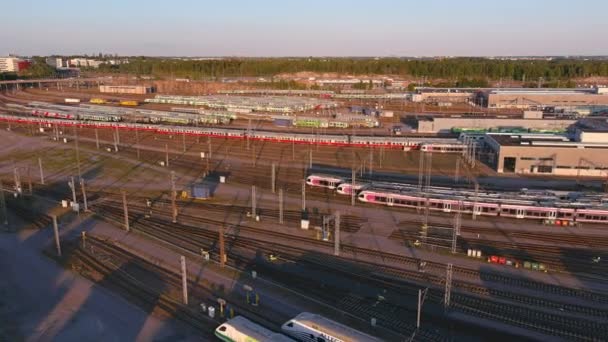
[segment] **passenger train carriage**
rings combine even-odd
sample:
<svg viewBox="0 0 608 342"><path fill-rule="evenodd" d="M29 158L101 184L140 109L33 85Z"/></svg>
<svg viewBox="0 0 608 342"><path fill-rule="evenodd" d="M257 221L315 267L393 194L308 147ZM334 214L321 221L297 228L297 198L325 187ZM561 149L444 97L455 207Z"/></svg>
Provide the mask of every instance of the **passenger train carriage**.
<svg viewBox="0 0 608 342"><path fill-rule="evenodd" d="M304 312L285 323L281 328L284 333L300 341L307 342L375 342L380 340L376 338L339 323L326 318L320 315L306 312Z"/></svg>
<svg viewBox="0 0 608 342"><path fill-rule="evenodd" d="M483 216L496 216L523 219L555 220L575 222L602 223L608 223L608 204L605 197L597 194L588 194L542 191L535 191L524 189L518 192L494 192L482 191L477 193L469 189L458 189L443 187L429 187L425 192L421 192L416 184L380 182L360 182L355 184L358 200L362 202L415 209L424 208L428 205L429 210L449 213L458 211L462 213ZM352 184L351 180L334 175L320 174L312 174L307 177L307 185L335 189L338 194L345 195L351 195Z"/></svg>
<svg viewBox="0 0 608 342"><path fill-rule="evenodd" d="M531 201L523 201L520 205L507 199L469 198L458 199L456 196L451 198L428 194L416 192L406 193L399 193L382 190L364 190L359 193L358 198L361 202L408 208L424 208L428 204L429 210L446 212L447 213L459 211L463 213L484 216L492 216L509 217L519 219L532 219L555 220L596 223L608 223L608 208L594 207L586 209L576 208L567 208L568 204L561 204L566 207L552 205L555 203L537 204Z"/></svg>
<svg viewBox="0 0 608 342"><path fill-rule="evenodd" d="M454 139L411 137L369 136L341 135L323 135L287 132L261 131L255 131L251 132L245 129L236 129L209 127L154 125L143 123L124 123L121 117L113 117L105 115L103 119L98 115L80 119L77 114L62 113L58 111L53 114L41 114L36 117L23 117L0 114L0 120L26 123L89 127L106 128L115 128L133 130L148 130L163 134L181 134L246 139L291 143L310 144L319 144L333 146L365 147L398 149L405 150L421 149L427 152L450 152L455 153L462 150L460 142ZM437 144L444 147L437 149L431 148ZM448 150L445 146L454 146ZM46 119L50 117L54 119Z"/></svg>
<svg viewBox="0 0 608 342"><path fill-rule="evenodd" d="M344 183L345 179L340 177L328 175L311 175L306 178L306 184L311 185L309 186L324 187L330 189L336 189L339 183Z"/></svg>
<svg viewBox="0 0 608 342"><path fill-rule="evenodd" d="M216 328L215 335L221 340L227 342L257 342L255 341L264 342L266 341L271 342L295 342L294 340L282 334L271 331L241 316L236 316Z"/></svg>

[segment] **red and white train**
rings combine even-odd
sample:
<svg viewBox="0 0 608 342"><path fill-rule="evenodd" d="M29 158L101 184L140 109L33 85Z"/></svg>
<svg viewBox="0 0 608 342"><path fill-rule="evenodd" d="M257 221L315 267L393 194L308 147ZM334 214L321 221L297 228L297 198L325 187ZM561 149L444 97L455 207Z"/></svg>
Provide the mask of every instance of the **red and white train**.
<svg viewBox="0 0 608 342"><path fill-rule="evenodd" d="M436 153L462 153L464 145L456 139L448 138L436 138L393 136L371 136L324 134L314 134L287 132L265 131L255 131L251 132L245 129L238 129L207 127L175 126L143 124L122 122L86 121L78 120L77 115L68 113L40 111L36 109L33 117L25 117L0 114L0 121L4 121L44 125L74 126L99 128L152 131L161 134L183 134L188 135L257 140L288 143L299 144L337 146L397 149L406 151L413 150Z"/></svg>

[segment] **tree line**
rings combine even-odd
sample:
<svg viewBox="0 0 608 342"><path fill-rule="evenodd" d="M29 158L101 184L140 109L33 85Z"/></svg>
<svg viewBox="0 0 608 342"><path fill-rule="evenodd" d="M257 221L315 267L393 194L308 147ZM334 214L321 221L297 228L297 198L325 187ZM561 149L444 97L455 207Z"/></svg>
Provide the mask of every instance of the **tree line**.
<svg viewBox="0 0 608 342"><path fill-rule="evenodd" d="M478 58L416 59L386 58L375 59L371 58L241 58L194 60L166 59L143 57L131 58L129 63L117 65L101 64L99 71L104 72L165 77L187 77L194 80L201 79L212 79L222 77L269 76L285 73L293 73L303 71L360 75L393 75L414 77L423 79L446 79L456 82L466 80L497 80L501 79L534 82L541 78L547 81L568 80L574 78L597 76L608 76L608 60L561 59L547 60L501 60Z"/></svg>

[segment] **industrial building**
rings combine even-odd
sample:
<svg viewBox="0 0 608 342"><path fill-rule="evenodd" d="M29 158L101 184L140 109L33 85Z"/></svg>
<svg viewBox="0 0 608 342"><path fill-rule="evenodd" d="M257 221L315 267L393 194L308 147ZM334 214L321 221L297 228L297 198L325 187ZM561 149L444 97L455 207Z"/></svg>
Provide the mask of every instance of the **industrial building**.
<svg viewBox="0 0 608 342"><path fill-rule="evenodd" d="M100 85L99 88L100 92L104 93L125 94L140 94L140 95L152 93L154 92L154 88L150 86L135 85L131 86L126 86L104 85Z"/></svg>
<svg viewBox="0 0 608 342"><path fill-rule="evenodd" d="M415 94L412 95L412 102L437 103L465 103L474 102L480 89L472 88L447 88L425 87L417 87Z"/></svg>
<svg viewBox="0 0 608 342"><path fill-rule="evenodd" d="M554 107L568 108L586 106L599 106L608 105L608 88L596 87L597 88L557 89L495 89L482 93L485 102L489 108L541 109Z"/></svg>
<svg viewBox="0 0 608 342"><path fill-rule="evenodd" d="M488 164L500 173L539 174L565 176L577 176L608 177L608 124L605 119L585 119L578 122L571 128L569 135L509 134L486 134L483 140L484 155Z"/></svg>
<svg viewBox="0 0 608 342"><path fill-rule="evenodd" d="M473 115L461 116L426 117L418 120L417 132L422 133L448 133L456 131L460 132L473 131L488 131L515 128L519 128L531 131L549 131L558 132L565 131L568 127L577 121L573 119L561 119L557 118L548 119L544 119L542 112L529 111L524 113L524 117L502 116L471 116Z"/></svg>

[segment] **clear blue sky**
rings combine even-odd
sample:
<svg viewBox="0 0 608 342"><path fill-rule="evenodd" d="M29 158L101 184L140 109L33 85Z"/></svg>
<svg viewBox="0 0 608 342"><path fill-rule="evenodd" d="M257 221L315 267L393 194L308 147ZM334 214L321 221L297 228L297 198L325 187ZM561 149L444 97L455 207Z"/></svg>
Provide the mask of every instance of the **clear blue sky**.
<svg viewBox="0 0 608 342"><path fill-rule="evenodd" d="M608 0L397 0L163 0L104 0L15 0L3 2L0 18L0 55L14 53L27 55L46 54L117 53L123 55L209 56L348 56L523 55L608 54Z"/></svg>

